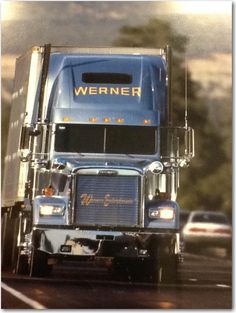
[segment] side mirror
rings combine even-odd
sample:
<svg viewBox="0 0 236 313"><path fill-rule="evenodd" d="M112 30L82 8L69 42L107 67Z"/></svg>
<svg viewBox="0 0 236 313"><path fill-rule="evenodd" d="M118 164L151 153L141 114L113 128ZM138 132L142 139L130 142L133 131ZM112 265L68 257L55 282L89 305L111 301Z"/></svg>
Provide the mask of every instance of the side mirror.
<svg viewBox="0 0 236 313"><path fill-rule="evenodd" d="M36 137L41 134L41 131L32 127L27 126L23 126L21 131L20 148L21 149L29 149L30 136L31 137Z"/></svg>

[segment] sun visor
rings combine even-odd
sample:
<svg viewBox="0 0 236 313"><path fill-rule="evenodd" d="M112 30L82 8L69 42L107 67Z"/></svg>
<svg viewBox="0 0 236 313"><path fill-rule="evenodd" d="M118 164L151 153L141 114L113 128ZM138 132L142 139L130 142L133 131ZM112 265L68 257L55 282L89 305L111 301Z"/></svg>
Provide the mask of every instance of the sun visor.
<svg viewBox="0 0 236 313"><path fill-rule="evenodd" d="M49 86L48 90L50 94L48 98L49 104L49 113L51 118L61 115L57 112L61 110L66 117L66 109L72 110L79 110L86 119L94 112L112 112L118 118L122 118L120 113L136 112L137 115L142 115L144 111L149 112L149 114L158 116L159 121L165 113L165 108L160 106L166 96L166 73L163 60L160 56L108 55L68 55L64 56L57 54L51 56L49 74Z"/></svg>

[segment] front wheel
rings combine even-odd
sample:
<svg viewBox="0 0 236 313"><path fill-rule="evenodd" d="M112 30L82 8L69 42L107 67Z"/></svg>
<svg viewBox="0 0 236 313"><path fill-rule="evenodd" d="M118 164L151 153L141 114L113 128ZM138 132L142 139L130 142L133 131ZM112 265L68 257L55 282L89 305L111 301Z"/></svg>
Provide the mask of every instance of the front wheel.
<svg viewBox="0 0 236 313"><path fill-rule="evenodd" d="M32 277L43 277L49 275L52 269L52 265L48 265L48 255L44 252L42 252L34 248L33 248L31 256L30 266L30 270L29 275Z"/></svg>
<svg viewBox="0 0 236 313"><path fill-rule="evenodd" d="M3 270L7 269L8 270L12 270L14 265L16 255L17 247L17 239L19 227L19 218L15 217L17 216L12 213L7 211L2 214L1 219L1 265Z"/></svg>
<svg viewBox="0 0 236 313"><path fill-rule="evenodd" d="M163 265L162 263L162 282L167 283L175 283L177 282L178 274L178 257L175 255L170 255L165 261Z"/></svg>
<svg viewBox="0 0 236 313"><path fill-rule="evenodd" d="M28 255L22 254L21 255L21 250L20 246L17 250L17 254L15 262L14 271L15 274L20 274L25 275L29 274L29 264L28 259L29 261Z"/></svg>
<svg viewBox="0 0 236 313"><path fill-rule="evenodd" d="M153 281L158 284L169 283L176 283L178 279L178 260L177 256L173 255L169 256L167 256L163 259L157 259L153 260Z"/></svg>

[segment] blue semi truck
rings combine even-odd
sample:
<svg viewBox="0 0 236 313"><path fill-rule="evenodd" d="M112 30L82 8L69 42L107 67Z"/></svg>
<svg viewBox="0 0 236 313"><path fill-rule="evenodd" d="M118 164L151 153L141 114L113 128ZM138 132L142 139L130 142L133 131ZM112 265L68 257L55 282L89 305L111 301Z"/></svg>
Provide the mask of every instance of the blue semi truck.
<svg viewBox="0 0 236 313"><path fill-rule="evenodd" d="M40 47L34 47L16 61L15 79L3 184L2 203L2 268L11 267L16 274L27 274L31 276L41 276L48 275L56 263L65 260L94 260L98 258L107 258L111 261L113 273L134 271L158 283L176 279L178 263L181 255L179 227L179 206L176 201L180 167L187 166L194 155L194 131L186 125L177 128L172 122L171 79L171 51L169 46L162 49L96 48L55 47L48 44Z"/></svg>

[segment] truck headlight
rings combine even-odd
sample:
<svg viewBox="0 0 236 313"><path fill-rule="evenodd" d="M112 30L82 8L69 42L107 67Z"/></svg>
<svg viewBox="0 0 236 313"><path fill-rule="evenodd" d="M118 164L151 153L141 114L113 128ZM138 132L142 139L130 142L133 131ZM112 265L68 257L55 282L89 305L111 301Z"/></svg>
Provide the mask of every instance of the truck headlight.
<svg viewBox="0 0 236 313"><path fill-rule="evenodd" d="M61 205L56 204L56 205L41 204L39 210L40 216L63 216L64 214L64 208L65 208L63 204Z"/></svg>
<svg viewBox="0 0 236 313"><path fill-rule="evenodd" d="M158 207L156 208L150 208L149 211L149 216L150 218L166 220L173 220L175 215L175 213L174 208L170 207Z"/></svg>

